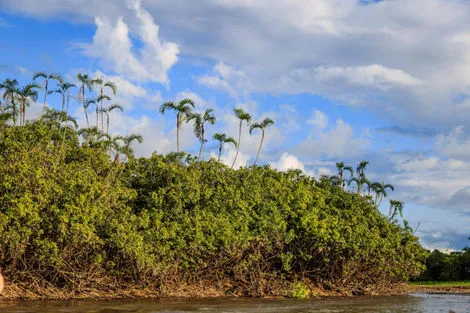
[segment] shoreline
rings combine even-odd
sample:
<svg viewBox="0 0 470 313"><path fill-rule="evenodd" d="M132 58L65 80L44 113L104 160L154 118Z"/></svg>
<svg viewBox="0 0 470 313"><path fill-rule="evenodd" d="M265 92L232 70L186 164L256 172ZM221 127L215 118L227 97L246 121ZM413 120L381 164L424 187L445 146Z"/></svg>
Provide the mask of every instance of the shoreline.
<svg viewBox="0 0 470 313"><path fill-rule="evenodd" d="M290 291L286 289L273 290L270 294L261 294L258 296L248 296L241 293L232 293L221 287L202 283L198 285L167 286L164 290L159 290L155 288L128 286L110 288L105 290L90 288L83 288L80 290L73 290L61 289L53 287L41 287L38 285L22 283L18 284L9 283L5 285L5 288L0 296L0 302L9 301L19 301L26 300L30 301L45 300L57 301L80 300L94 300L157 299L192 299L215 298L246 298L274 299L293 298ZM346 289L328 290L310 285L310 293L308 298L341 297L383 296L406 295L408 292L406 284L400 284L388 289L366 289L360 290Z"/></svg>
<svg viewBox="0 0 470 313"><path fill-rule="evenodd" d="M470 286L457 286L449 285L445 286L445 285L441 286L437 285L409 285L409 291L410 293L417 292L421 293L440 294L470 294Z"/></svg>

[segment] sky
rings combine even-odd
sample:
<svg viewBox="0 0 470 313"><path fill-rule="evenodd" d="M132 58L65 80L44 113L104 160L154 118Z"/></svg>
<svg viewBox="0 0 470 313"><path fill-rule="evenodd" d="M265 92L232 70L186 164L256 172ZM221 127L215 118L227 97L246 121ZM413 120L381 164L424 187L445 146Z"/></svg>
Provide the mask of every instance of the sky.
<svg viewBox="0 0 470 313"><path fill-rule="evenodd" d="M237 138L238 124L232 108L242 108L250 113L256 122L270 116L276 123L266 130L266 139L258 162L280 170L299 169L312 176L336 174L335 163L341 161L354 167L362 160L369 160L367 175L371 181L383 181L396 187L379 209L386 214L389 199L405 201L404 216L416 230L423 245L430 249L462 249L469 244L470 226L470 0L204 0L194 1L176 0L0 0L0 80L15 76L22 84L29 83L35 71L58 73L72 83L79 71L117 83L118 93L111 101L125 106L124 112L111 112L111 132L118 134L140 133L144 138L144 144L134 146L137 156L148 156L154 151L166 153L176 150L175 114L160 115L158 109L162 103L187 98L194 100L198 111L213 107L218 122L208 129L209 138L217 131ZM260 133L255 131L252 136L245 127L241 141L241 151L236 166L252 165L260 140ZM182 129L182 148L196 155L199 146L188 123ZM70 113L85 126L83 108L72 100ZM210 139L204 151L204 159L216 156L218 145ZM233 159L235 149L227 145L221 160L229 164ZM28 118L36 118L41 106L42 97L28 111ZM59 107L59 95L49 95L47 101L50 107Z"/></svg>

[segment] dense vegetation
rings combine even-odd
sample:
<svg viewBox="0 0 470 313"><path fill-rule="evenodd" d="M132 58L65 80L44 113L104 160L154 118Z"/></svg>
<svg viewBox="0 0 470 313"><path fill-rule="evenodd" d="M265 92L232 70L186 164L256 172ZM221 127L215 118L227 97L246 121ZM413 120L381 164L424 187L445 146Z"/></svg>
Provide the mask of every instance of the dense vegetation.
<svg viewBox="0 0 470 313"><path fill-rule="evenodd" d="M417 279L417 281L457 281L470 280L470 248L464 248L463 251L459 251L448 253L444 253L438 250L435 250L430 253L426 260L426 269Z"/></svg>
<svg viewBox="0 0 470 313"><path fill-rule="evenodd" d="M88 127L78 130L74 120L67 115L69 94L65 92L60 111L47 108L45 98L42 117L35 121L28 121L23 117L28 101L39 96L30 89L16 112L19 88L12 93L5 86L0 127L0 266L12 282L32 281L70 290L89 288L107 288L118 285L147 286L165 292L182 284L197 284L202 281L231 293L247 295L276 294L293 288L298 292L312 284L332 289L365 290L369 288L386 288L421 274L425 254L412 230L406 224L402 227L395 218L404 205L392 204L390 217L382 215L376 205L386 194L387 184L369 184L364 173L367 162L359 164L357 177L350 181L358 185L357 193L345 189L344 164L338 163L339 174L317 180L295 170L280 172L267 166L233 169L213 159L202 162L201 155L206 140L205 122L215 121L210 110L198 116L191 111L192 102L166 103L161 108L162 113L169 109L177 111L177 126L184 122L195 120L195 133L201 144L199 156L193 157L180 151L166 156L155 154L147 158L135 158L132 153L132 142L142 140L138 135L110 136L104 118L110 107L103 104L105 83L101 82L97 99L77 98L83 103ZM237 141L223 134L217 134L213 137L220 142L220 152L226 142L239 147L241 136ZM96 104L96 126L92 126L86 110L91 102ZM251 131L257 128L263 132L274 121L267 119L251 126ZM252 122L247 113L236 109L241 125ZM90 80L82 75L80 94L84 94ZM115 92L114 84L107 84L111 91Z"/></svg>

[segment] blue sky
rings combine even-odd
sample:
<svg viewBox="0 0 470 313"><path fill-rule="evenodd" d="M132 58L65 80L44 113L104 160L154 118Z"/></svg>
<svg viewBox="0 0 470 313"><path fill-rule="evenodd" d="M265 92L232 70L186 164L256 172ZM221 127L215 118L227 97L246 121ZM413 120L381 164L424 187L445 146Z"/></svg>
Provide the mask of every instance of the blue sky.
<svg viewBox="0 0 470 313"><path fill-rule="evenodd" d="M368 176L373 180L389 182L397 187L389 198L405 201L405 216L418 230L422 243L429 248L460 249L467 245L470 234L470 24L470 2L454 0L389 0L379 1L335 0L300 0L296 1L266 0L205 0L188 2L183 0L102 0L0 0L0 79L18 77L22 83L29 82L34 71L58 72L72 83L77 72L84 72L116 82L119 92L113 101L123 105L126 111L111 113L111 129L113 133L141 133L145 138L144 144L134 147L138 155L148 155L153 151L165 153L175 150L174 115L158 115L158 108L164 101L191 97L200 110L214 107L218 122L209 132L222 131L236 138L237 122L231 111L235 107L245 108L257 121L269 116L277 122L268 131L260 162L279 169L299 168L313 176L335 173L335 161L342 161L355 167L361 160L369 160ZM253 163L260 137L244 132L238 166ZM196 153L197 143L188 124L181 133L184 150ZM84 118L80 105L72 103L71 113L84 125ZM204 154L206 159L216 154L217 146L209 141ZM235 151L227 146L222 160L230 164ZM40 102L29 109L29 119L37 116L41 106ZM50 106L59 106L59 97L52 95L47 98ZM386 203L381 208L385 213L388 209Z"/></svg>

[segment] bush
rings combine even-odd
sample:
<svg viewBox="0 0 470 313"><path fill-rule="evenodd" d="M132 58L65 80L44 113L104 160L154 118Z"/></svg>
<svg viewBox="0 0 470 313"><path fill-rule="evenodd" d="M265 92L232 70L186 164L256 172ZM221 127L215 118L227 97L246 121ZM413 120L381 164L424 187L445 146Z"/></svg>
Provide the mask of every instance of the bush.
<svg viewBox="0 0 470 313"><path fill-rule="evenodd" d="M133 159L121 164L110 159L104 148L92 148L87 144L81 145L76 133L71 132L66 136L56 136L65 133L62 129L52 129L41 123L35 123L20 127L7 127L0 132L0 264L13 280L21 281L31 276L39 277L59 287L77 288L84 281L94 281L99 277L125 283L148 283L159 286L181 282L189 283L203 280L216 283L228 282L245 295L268 294L271 281L297 281L304 278L332 285L357 286L397 283L418 275L423 268L424 252L414 234L385 218L368 198L344 191L325 180L318 181L294 171L280 172L266 167L232 170L213 160L207 162L181 161L182 157L173 154L166 157L155 154L148 158ZM304 295L303 289L295 284L293 294Z"/></svg>

